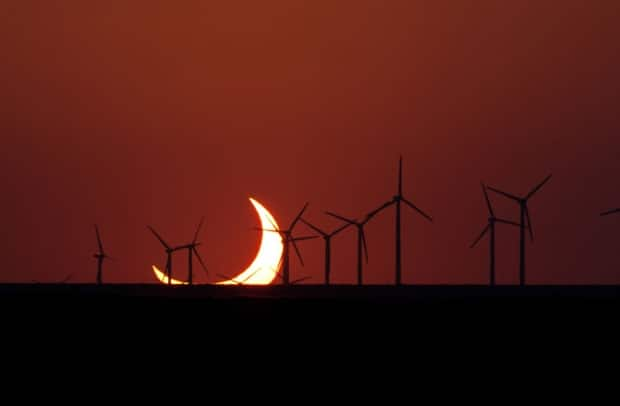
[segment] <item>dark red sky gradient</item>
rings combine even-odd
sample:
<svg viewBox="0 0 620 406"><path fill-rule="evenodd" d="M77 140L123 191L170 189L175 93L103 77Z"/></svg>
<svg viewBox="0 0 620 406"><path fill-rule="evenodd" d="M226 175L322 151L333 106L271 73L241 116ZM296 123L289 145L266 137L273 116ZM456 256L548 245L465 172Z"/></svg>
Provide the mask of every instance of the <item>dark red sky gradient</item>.
<svg viewBox="0 0 620 406"><path fill-rule="evenodd" d="M537 238L528 255L530 283L620 283L620 216L601 219L597 213L620 205L620 24L620 3L612 1L396 1L380 2L367 0L318 2L290 0L205 2L134 1L105 2L19 0L4 6L0 18L0 121L1 147L0 177L3 241L0 281L56 281L73 272L75 281L94 281L95 263L91 256L96 247L92 224L99 223L108 251L120 260L107 266L107 280L153 282L149 264L163 264L163 252L144 226L151 224L173 243L187 242L202 214L207 220L201 250L214 272L233 274L251 262L258 245L257 220L246 197L252 195L265 204L282 224L289 222L306 200L311 202L308 219L327 227L337 224L321 214L325 209L359 217L395 194L398 154L405 156L405 194L437 219L432 226L408 211L404 217L405 281L421 283L483 283L487 276L487 243L472 251L468 246L484 225L487 217L479 186L480 180L522 194L551 172L555 179L530 202ZM371 261L366 278L370 283L393 282L393 211L388 211L368 227ZM499 237L498 280L503 283L517 281L517 231L504 228ZM349 231L335 242L335 281L353 283L355 271L355 234ZM321 242L305 243L306 269L294 263L293 274L320 280L322 259ZM517 219L516 206L494 198L501 215ZM185 271L185 260L179 259L177 271Z"/></svg>

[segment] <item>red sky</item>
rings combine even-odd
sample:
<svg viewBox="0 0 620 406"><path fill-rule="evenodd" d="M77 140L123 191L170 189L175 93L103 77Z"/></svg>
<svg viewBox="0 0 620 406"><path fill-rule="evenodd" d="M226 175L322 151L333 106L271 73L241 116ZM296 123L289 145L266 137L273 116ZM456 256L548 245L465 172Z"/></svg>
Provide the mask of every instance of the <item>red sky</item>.
<svg viewBox="0 0 620 406"><path fill-rule="evenodd" d="M233 274L250 263L258 245L257 220L247 199L250 194L266 205L283 225L308 201L312 203L307 218L325 227L337 225L321 214L326 208L352 217L365 214L394 195L398 155L405 155L405 194L437 219L432 226L408 211L404 218L405 281L421 283L483 283L487 275L487 244L470 251L468 246L484 225L487 217L479 186L480 179L515 193L524 193L551 172L555 179L530 203L537 238L528 255L528 276L531 283L620 283L620 217L601 219L597 213L620 205L619 163L620 131L620 5L612 1L399 1L379 2L370 0L317 2L289 0L207 2L127 1L98 4L60 0L53 2L22 0L9 2L0 14L0 46L4 53L0 71L0 178L4 260L0 281L56 281L73 272L75 281L94 281L95 263L91 256L96 248L92 224L99 223L108 251L120 259L106 268L107 281L153 281L148 265L163 262L163 252L145 227L151 224L173 243L187 242L202 214L207 220L201 251L214 272ZM393 214L390 210L368 228L371 261L366 278L372 283L393 281ZM517 281L517 232L504 228L498 239L498 280L503 283ZM334 278L338 283L355 281L355 234L349 231L335 242ZM305 243L306 269L293 264L293 274L320 280L322 259L321 242ZM503 217L518 218L515 205L494 199Z"/></svg>

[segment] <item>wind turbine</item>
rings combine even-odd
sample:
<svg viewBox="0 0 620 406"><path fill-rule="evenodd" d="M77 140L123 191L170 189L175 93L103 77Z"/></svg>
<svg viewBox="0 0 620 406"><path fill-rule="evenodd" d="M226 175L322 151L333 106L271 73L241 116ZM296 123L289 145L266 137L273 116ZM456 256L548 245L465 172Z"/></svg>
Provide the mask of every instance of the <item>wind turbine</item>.
<svg viewBox="0 0 620 406"><path fill-rule="evenodd" d="M304 261L298 248L296 242L315 239L317 237L293 237L292 232L309 206L307 202L302 209L287 229L283 230L274 226L274 229L268 229L256 228L256 230L262 231L275 232L280 234L284 240L282 275L282 281L284 285L290 285L290 245L292 245L303 267L304 265Z"/></svg>
<svg viewBox="0 0 620 406"><path fill-rule="evenodd" d="M363 260L362 256L364 255L367 264L369 260L368 255L368 248L364 228L368 223L371 220L382 210L390 204L386 204L367 215L363 221L353 220L331 212L326 212L326 214L347 223L347 226L353 226L357 227L358 233L357 265L357 284L362 287L363 284Z"/></svg>
<svg viewBox="0 0 620 406"><path fill-rule="evenodd" d="M377 213L389 207L394 204L396 207L395 230L395 284L399 287L402 283L402 226L401 217L402 205L403 203L408 206L430 222L432 223L433 221L432 217L424 212L408 199L403 196L403 159L401 155L399 161L398 184L397 194L389 201L376 210Z"/></svg>
<svg viewBox="0 0 620 406"><path fill-rule="evenodd" d="M496 217L487 192L486 186L482 183L482 188L489 213L488 224L471 246L472 250L488 232L490 235L490 286L495 286L496 277L495 266L495 245L496 223L501 223L519 227L521 226L517 223Z"/></svg>
<svg viewBox="0 0 620 406"><path fill-rule="evenodd" d="M553 177L550 174L549 176L528 193L526 196L522 197L516 196L492 187L486 187L490 190L516 202L520 208L520 286L526 286L526 271L525 256L526 252L525 241L526 241L525 232L526 227L525 223L527 220L527 226L532 242L534 239L534 235L528 205L529 200L540 191L540 189Z"/></svg>
<svg viewBox="0 0 620 406"><path fill-rule="evenodd" d="M196 248L201 244L197 242L199 234L203 225L204 221L204 216L200 222L193 239L191 243L184 245L176 247L172 250L174 251L186 249L188 252L188 284L191 285L193 284L193 255L196 255L197 259L208 277L208 271L206 266L202 258Z"/></svg>
<svg viewBox="0 0 620 406"><path fill-rule="evenodd" d="M103 275L103 263L105 259L113 259L108 256L105 252L99 230L97 225L94 226L95 229L98 246L99 251L92 256L97 259L98 266L97 267L97 271L96 280L98 285L103 284L102 273Z"/></svg>
<svg viewBox="0 0 620 406"><path fill-rule="evenodd" d="M147 227L154 235L158 239L165 249L167 257L166 264L166 268L165 272L168 277L168 286L172 285L172 254L178 249L173 248L157 233L153 227L147 225Z"/></svg>
<svg viewBox="0 0 620 406"><path fill-rule="evenodd" d="M603 217L611 215L620 213L620 208L616 209L608 211L601 213L601 217L602 215Z"/></svg>
<svg viewBox="0 0 620 406"><path fill-rule="evenodd" d="M339 234L352 225L350 222L332 232L328 233L313 225L302 218L301 221L316 232L321 235L324 240L325 244L324 252L325 254L325 266L324 270L325 274L325 285L330 286L331 266L331 246L332 238Z"/></svg>

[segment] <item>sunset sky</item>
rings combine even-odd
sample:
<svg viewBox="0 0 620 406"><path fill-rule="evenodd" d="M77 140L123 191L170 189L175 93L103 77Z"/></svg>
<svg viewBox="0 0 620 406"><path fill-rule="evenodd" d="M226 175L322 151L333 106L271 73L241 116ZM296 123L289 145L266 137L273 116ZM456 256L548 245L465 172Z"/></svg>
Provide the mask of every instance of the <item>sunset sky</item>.
<svg viewBox="0 0 620 406"><path fill-rule="evenodd" d="M94 282L96 267L93 223L99 224L107 251L118 260L106 265L106 282L155 282L149 265L164 265L165 255L145 226L152 225L173 244L189 242L202 215L206 218L200 251L214 273L236 274L251 262L259 245L258 220L247 197L260 200L283 226L309 201L308 220L329 229L339 224L322 213L327 210L358 218L390 199L396 192L398 156L404 155L405 195L436 219L433 225L406 209L404 217L404 280L409 283L486 283L488 250L486 242L472 251L468 247L485 225L487 216L479 181L522 195L552 172L555 178L530 202L536 240L528 249L528 282L533 283L620 283L620 215L601 219L599 212L620 206L620 2L601 0L450 1L290 0L242 1L112 1L108 2L9 0L0 13L0 140L0 198L3 260L0 282L57 281L72 273L74 282ZM370 283L394 282L394 211L389 209L368 226L370 257L366 280ZM518 281L518 230L498 229L498 283ZM355 282L356 238L352 229L334 240L334 282ZM322 242L302 243L306 268L293 261L292 277L312 276L312 282L322 282ZM517 205L492 196L501 217L518 220ZM185 274L185 257L178 256L176 271ZM300 225L297 235L312 234Z"/></svg>

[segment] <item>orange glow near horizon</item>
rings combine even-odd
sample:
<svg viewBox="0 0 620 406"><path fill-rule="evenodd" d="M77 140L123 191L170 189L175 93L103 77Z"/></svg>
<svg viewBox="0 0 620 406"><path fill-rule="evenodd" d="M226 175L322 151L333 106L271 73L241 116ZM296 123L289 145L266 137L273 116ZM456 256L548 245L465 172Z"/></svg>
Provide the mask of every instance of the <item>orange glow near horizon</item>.
<svg viewBox="0 0 620 406"><path fill-rule="evenodd" d="M284 249L282 238L279 233L267 231L263 231L261 244L257 256L248 268L231 279L222 281L215 283L218 285L268 285L272 283L278 274ZM252 198L249 199L253 205L259 217L261 223L261 227L265 230L279 230L279 226L274 218L264 206ZM164 284L168 284L168 277L155 266L153 264L152 269L157 279ZM171 285L186 285L189 283L171 278Z"/></svg>

